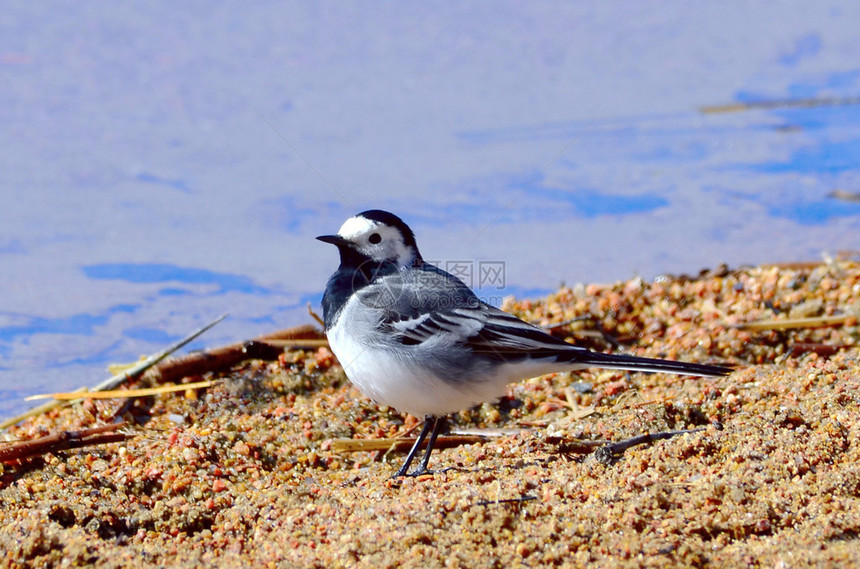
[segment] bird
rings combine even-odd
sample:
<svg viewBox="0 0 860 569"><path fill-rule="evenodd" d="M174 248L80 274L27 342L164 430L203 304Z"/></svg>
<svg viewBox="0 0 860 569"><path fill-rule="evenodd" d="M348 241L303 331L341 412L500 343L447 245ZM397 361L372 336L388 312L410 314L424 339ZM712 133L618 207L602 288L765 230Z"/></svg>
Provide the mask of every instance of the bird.
<svg viewBox="0 0 860 569"><path fill-rule="evenodd" d="M729 367L597 352L556 338L543 330L481 300L461 279L422 259L413 231L398 215L373 208L346 219L336 234L318 236L317 240L337 246L341 263L327 282L322 299L323 319L328 342L350 381L371 400L424 419L422 429L404 462L392 478L432 473L429 466L431 452L449 414L501 397L510 383L555 372L572 371L591 367L700 376L722 376L732 372ZM408 471L425 439L427 444L422 461L412 472Z"/></svg>

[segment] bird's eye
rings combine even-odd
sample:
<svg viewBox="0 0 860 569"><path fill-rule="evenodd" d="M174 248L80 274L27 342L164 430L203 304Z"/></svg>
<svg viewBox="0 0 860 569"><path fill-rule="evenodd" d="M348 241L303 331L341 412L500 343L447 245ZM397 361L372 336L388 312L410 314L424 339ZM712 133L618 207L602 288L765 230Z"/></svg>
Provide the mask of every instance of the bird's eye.
<svg viewBox="0 0 860 569"><path fill-rule="evenodd" d="M369 236L368 241L372 244L376 244L380 243L382 239L380 234L378 233L373 233Z"/></svg>

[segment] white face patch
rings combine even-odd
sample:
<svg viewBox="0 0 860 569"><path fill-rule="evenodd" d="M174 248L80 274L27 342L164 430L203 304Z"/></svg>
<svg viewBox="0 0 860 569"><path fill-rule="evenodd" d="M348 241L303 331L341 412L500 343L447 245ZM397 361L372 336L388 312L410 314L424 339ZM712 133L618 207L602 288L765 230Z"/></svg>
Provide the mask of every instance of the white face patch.
<svg viewBox="0 0 860 569"><path fill-rule="evenodd" d="M354 216L345 221L338 231L338 235L351 241L354 241L361 236L370 233L378 223L359 216Z"/></svg>
<svg viewBox="0 0 860 569"><path fill-rule="evenodd" d="M346 220L337 233L354 244L356 250L375 261L393 261L402 267L411 264L416 256L416 252L405 244L403 237L399 229L382 223L359 216L355 216Z"/></svg>

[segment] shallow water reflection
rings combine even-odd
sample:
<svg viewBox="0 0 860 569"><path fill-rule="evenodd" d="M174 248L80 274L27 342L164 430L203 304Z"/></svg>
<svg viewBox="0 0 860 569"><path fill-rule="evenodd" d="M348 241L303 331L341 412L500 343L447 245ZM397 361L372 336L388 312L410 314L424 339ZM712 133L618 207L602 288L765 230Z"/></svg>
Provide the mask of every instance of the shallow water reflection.
<svg viewBox="0 0 860 569"><path fill-rule="evenodd" d="M495 6L491 14L479 6L398 8L360 5L286 7L274 2L211 11L157 2L135 8L98 1L71 15L24 3L8 9L0 30L0 128L3 206L0 210L0 280L0 416L25 408L22 396L98 383L107 364L154 352L225 311L232 316L190 347L212 346L309 321L306 305L316 306L337 257L313 236L335 231L346 217L367 208L384 208L399 214L415 229L424 256L485 284L479 294L498 303L505 295L540 295L565 282L601 282L730 264L819 259L822 253L859 247L860 203L849 198L860 191L860 49L855 32L860 8L832 1L806 5L774 21L768 6L673 6L672 10L612 1L583 7L544 2ZM495 267L496 280L481 282L481 268Z"/></svg>

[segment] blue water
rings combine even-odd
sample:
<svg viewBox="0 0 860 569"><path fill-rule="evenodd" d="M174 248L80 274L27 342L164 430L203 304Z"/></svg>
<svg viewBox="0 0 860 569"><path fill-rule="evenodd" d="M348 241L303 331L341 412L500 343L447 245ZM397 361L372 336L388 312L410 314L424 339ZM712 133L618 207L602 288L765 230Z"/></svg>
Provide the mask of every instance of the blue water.
<svg viewBox="0 0 860 569"><path fill-rule="evenodd" d="M0 361L0 417L26 408L25 395L95 384L106 376L105 365L154 352L225 311L232 315L189 348L217 345L309 321L307 305L317 306L325 280L336 264L335 251L312 237L335 231L347 216L371 206L395 211L414 227L425 257L458 272L489 300L542 294L565 282L602 282L731 264L820 259L822 254L859 247L860 205L828 197L833 190L860 192L860 104L860 42L856 41L860 4L820 2L686 4L610 2L461 3L431 6L369 3L214 5L202 2L125 4L101 0L67 7L25 2L7 2L0 25ZM737 112L703 113L703 106L824 98L838 104L800 107L772 106Z"/></svg>

